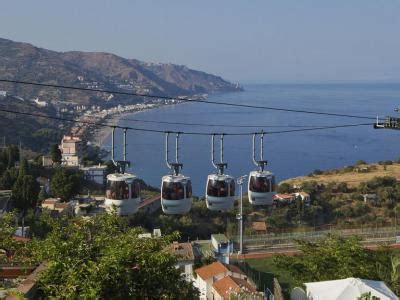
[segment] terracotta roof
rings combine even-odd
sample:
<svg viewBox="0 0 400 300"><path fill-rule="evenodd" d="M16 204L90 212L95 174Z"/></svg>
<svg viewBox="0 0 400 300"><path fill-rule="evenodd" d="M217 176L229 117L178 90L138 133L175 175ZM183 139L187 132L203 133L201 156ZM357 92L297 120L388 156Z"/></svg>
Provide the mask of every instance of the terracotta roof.
<svg viewBox="0 0 400 300"><path fill-rule="evenodd" d="M194 260L194 256L192 244L190 243L182 243L174 242L167 247L166 250L177 257L178 261L181 260Z"/></svg>
<svg viewBox="0 0 400 300"><path fill-rule="evenodd" d="M224 299L229 299L232 292L246 291L249 292L256 292L256 289L244 279L235 278L230 276L227 276L215 282L213 285L214 290Z"/></svg>
<svg viewBox="0 0 400 300"><path fill-rule="evenodd" d="M19 236L13 236L13 240L19 242L29 242L30 240L30 238Z"/></svg>
<svg viewBox="0 0 400 300"><path fill-rule="evenodd" d="M266 231L267 229L267 227L266 222L260 221L258 222L252 222L252 229L256 231Z"/></svg>
<svg viewBox="0 0 400 300"><path fill-rule="evenodd" d="M292 194L276 194L275 196L274 194L274 199L280 200L293 199L294 197L294 195Z"/></svg>
<svg viewBox="0 0 400 300"><path fill-rule="evenodd" d="M18 266L2 266L0 269L0 278L3 279L7 278L11 279L12 278L16 278L22 276L26 276L33 272L33 271L35 268L36 267Z"/></svg>
<svg viewBox="0 0 400 300"><path fill-rule="evenodd" d="M203 280L207 280L209 278L218 274L228 272L228 270L226 266L220 262L219 261L202 267L195 270L195 271L199 277L200 276Z"/></svg>
<svg viewBox="0 0 400 300"><path fill-rule="evenodd" d="M43 200L42 204L54 204L59 202L61 200L54 198L49 198L44 200Z"/></svg>

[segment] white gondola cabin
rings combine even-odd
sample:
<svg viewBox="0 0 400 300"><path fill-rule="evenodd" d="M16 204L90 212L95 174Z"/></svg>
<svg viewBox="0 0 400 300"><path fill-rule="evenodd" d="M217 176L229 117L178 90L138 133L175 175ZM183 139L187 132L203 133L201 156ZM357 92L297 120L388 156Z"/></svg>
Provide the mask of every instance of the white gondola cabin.
<svg viewBox="0 0 400 300"><path fill-rule="evenodd" d="M162 177L161 188L161 203L162 209L165 214L185 214L190 211L192 204L192 187L190 178L181 174L180 175L180 170L183 166L183 164L179 163L179 157L178 153L179 147L179 133L176 134L176 140L175 149L176 153L175 158L175 162L170 162L168 155L169 134L167 131L165 138L165 160L167 167L171 170L172 174L168 175Z"/></svg>
<svg viewBox="0 0 400 300"><path fill-rule="evenodd" d="M118 215L129 215L134 213L137 211L140 200L140 186L137 176L127 173L116 173L107 175L107 184L105 202L105 206L108 212L109 211L115 210Z"/></svg>
<svg viewBox="0 0 400 300"><path fill-rule="evenodd" d="M212 164L217 171L217 174L212 174L208 175L206 187L206 194L205 196L207 208L214 211L226 211L232 208L234 203L235 197L235 182L233 177L229 175L224 174L224 169L227 168L227 163L223 162L224 138L224 134L220 135L220 162L216 164L214 157L215 134L213 133L211 143L211 160Z"/></svg>
<svg viewBox="0 0 400 300"><path fill-rule="evenodd" d="M191 208L192 202L192 187L190 178L180 174L176 175L167 175L162 178L161 195L161 199L162 209L164 213L169 214L184 214L189 212Z"/></svg>
<svg viewBox="0 0 400 300"><path fill-rule="evenodd" d="M207 177L206 196L206 204L208 209L215 211L226 211L232 208L234 203L235 197L235 182L233 177L228 175L222 174L212 174Z"/></svg>
<svg viewBox="0 0 400 300"><path fill-rule="evenodd" d="M273 203L273 196L276 194L275 189L275 178L274 174L268 171L252 171L249 176L248 189L248 194L249 202L253 205L267 205L271 206Z"/></svg>
<svg viewBox="0 0 400 300"><path fill-rule="evenodd" d="M273 198L276 193L275 178L274 174L264 169L267 165L267 161L263 158L264 138L264 132L259 133L261 137L260 154L260 160L257 161L256 158L255 142L257 133L253 135L253 163L260 168L258 170L250 172L249 176L248 185L248 196L249 202L253 205L265 205L272 206L273 202Z"/></svg>

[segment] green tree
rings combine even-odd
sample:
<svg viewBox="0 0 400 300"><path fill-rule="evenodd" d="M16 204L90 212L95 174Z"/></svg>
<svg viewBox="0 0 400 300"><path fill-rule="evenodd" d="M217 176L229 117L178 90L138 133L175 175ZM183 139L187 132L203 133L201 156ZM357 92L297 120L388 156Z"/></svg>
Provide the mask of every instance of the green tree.
<svg viewBox="0 0 400 300"><path fill-rule="evenodd" d="M15 181L15 179L13 178L11 173L10 170L6 170L3 174L3 175L0 180L0 188L5 189L10 189L12 188Z"/></svg>
<svg viewBox="0 0 400 300"><path fill-rule="evenodd" d="M332 280L353 277L375 280L384 280L387 284L393 288L392 281L385 278L381 274L386 272L388 277L398 279L398 277L389 277L392 276L399 276L391 274L391 262L387 250L383 249L376 251L365 249L357 238L350 238L346 239L332 236L315 243L306 241L298 241L298 246L302 253L302 255L291 257L279 255L274 258L274 261L278 267L287 270L296 281L298 285L306 282Z"/></svg>
<svg viewBox="0 0 400 300"><path fill-rule="evenodd" d="M40 185L36 181L33 176L29 175L23 175L18 177L17 181L14 184L12 191L12 196L13 202L15 207L23 211L27 210L29 208L35 208L37 203L38 196L40 189Z"/></svg>
<svg viewBox="0 0 400 300"><path fill-rule="evenodd" d="M54 162L59 164L60 163L61 163L62 158L62 154L60 149L59 148L58 144L52 144L50 147L50 155L53 161Z"/></svg>
<svg viewBox="0 0 400 300"><path fill-rule="evenodd" d="M24 158L21 162L19 166L18 172L18 176L21 177L22 177L29 174L29 165L28 161Z"/></svg>
<svg viewBox="0 0 400 300"><path fill-rule="evenodd" d="M7 148L6 149L7 168L11 168L15 166L15 164L19 159L19 155L20 155L18 146L12 145Z"/></svg>
<svg viewBox="0 0 400 300"><path fill-rule="evenodd" d="M140 229L127 227L124 220L113 214L105 214L96 216L89 220L81 218L77 218L69 221L63 220L56 225L45 240L35 240L33 248L35 256L39 261L48 261L48 267L42 274L39 281L39 288L48 298L79 299L170 299L176 298L187 299L197 298L198 292L193 287L191 283L186 282L175 267L176 259L164 249L171 241L177 239L176 235L159 238L140 239L137 234L142 233Z"/></svg>
<svg viewBox="0 0 400 300"><path fill-rule="evenodd" d="M58 168L57 170L51 179L50 184L50 189L52 195L65 201L69 200L79 192L81 185L82 178L80 174L75 172L68 171L63 168Z"/></svg>

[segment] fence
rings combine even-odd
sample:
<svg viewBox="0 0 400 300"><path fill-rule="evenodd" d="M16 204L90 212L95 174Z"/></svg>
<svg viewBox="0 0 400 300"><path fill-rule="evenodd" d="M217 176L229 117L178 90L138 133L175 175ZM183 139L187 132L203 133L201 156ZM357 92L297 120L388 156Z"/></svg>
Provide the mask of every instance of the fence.
<svg viewBox="0 0 400 300"><path fill-rule="evenodd" d="M253 268L246 262L244 261L234 261L230 263L234 265L235 265L241 269L254 283L259 291L266 293L267 297L269 293L273 295L274 291L274 274L260 271Z"/></svg>
<svg viewBox="0 0 400 300"><path fill-rule="evenodd" d="M350 229L336 229L316 231L300 232L276 234L246 235L243 237L244 249L248 251L273 251L276 249L287 249L294 248L295 240L301 240L316 241L329 235L332 234L342 237L349 237L356 236L360 238L363 244L373 244L396 243L396 236L400 236L400 227L378 227L370 228L364 227L366 228ZM239 236L233 236L232 239L235 243L236 248L239 240Z"/></svg>

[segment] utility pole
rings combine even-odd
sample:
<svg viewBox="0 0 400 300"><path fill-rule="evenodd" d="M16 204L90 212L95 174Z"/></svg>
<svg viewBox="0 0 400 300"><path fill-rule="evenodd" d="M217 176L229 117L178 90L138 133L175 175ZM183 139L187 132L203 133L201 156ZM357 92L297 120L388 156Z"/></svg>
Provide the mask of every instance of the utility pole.
<svg viewBox="0 0 400 300"><path fill-rule="evenodd" d="M246 175L239 177L237 180L237 184L239 184L240 188L240 199L239 210L239 214L237 214L237 218L239 222L239 243L240 245L238 254L243 254L243 185L244 181L247 176L248 175Z"/></svg>

